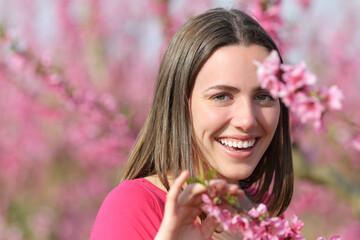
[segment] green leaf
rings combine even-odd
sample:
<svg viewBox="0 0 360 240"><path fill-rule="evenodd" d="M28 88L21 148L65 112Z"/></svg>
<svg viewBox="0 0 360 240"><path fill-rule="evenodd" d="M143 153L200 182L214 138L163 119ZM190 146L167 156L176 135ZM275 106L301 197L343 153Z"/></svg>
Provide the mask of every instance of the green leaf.
<svg viewBox="0 0 360 240"><path fill-rule="evenodd" d="M213 176L217 171L217 169L214 169L209 172L207 172L206 176L207 174L207 178L205 179L209 180L213 178Z"/></svg>
<svg viewBox="0 0 360 240"><path fill-rule="evenodd" d="M201 183L201 181L199 179L195 178L187 178L186 181L186 183L190 184L195 183Z"/></svg>
<svg viewBox="0 0 360 240"><path fill-rule="evenodd" d="M223 202L221 198L222 197L215 197L213 200L216 205L218 205L222 203Z"/></svg>
<svg viewBox="0 0 360 240"><path fill-rule="evenodd" d="M207 189L208 187L204 180L203 179L193 178L188 178L187 180L186 178L186 183L190 184L195 183L199 183L206 187Z"/></svg>
<svg viewBox="0 0 360 240"><path fill-rule="evenodd" d="M227 201L232 205L234 204L236 199L235 198L234 196L230 196L232 195L228 192L226 196Z"/></svg>
<svg viewBox="0 0 360 240"><path fill-rule="evenodd" d="M203 179L199 179L199 183L200 183L206 187L207 189L208 187L208 186L204 180Z"/></svg>

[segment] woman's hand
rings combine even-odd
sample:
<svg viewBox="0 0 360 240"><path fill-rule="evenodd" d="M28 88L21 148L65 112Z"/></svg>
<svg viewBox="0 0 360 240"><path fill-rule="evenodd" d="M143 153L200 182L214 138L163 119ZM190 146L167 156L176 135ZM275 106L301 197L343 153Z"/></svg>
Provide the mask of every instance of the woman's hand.
<svg viewBox="0 0 360 240"><path fill-rule="evenodd" d="M167 195L164 216L160 227L158 233L155 238L156 240L191 239L197 240L210 239L212 236L218 224L213 217L207 217L198 227L193 223L203 210L201 208L203 203L201 195L208 190L202 185L198 183L194 184L190 184L181 192L182 185L189 176L189 171L183 171L180 175L174 182ZM229 192L232 194L236 194L241 197L244 195L244 192L238 188L237 184L227 184L225 180L210 180L210 186L215 188L219 191L224 193Z"/></svg>

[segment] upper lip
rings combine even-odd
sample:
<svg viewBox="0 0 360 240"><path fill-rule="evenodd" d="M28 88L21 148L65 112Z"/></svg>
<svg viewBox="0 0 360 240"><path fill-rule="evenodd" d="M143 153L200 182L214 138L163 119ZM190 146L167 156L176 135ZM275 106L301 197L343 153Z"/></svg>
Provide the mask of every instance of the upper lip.
<svg viewBox="0 0 360 240"><path fill-rule="evenodd" d="M230 135L232 136L228 136L216 137L217 140L226 139L231 139L245 141L259 138L259 136L251 135Z"/></svg>

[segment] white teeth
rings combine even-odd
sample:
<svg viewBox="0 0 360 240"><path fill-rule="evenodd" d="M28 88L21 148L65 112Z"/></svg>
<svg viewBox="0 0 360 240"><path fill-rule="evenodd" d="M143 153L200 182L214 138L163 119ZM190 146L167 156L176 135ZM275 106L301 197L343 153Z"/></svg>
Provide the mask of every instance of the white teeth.
<svg viewBox="0 0 360 240"><path fill-rule="evenodd" d="M229 147L233 147L241 149L242 148L247 148L252 147L255 143L256 140L254 139L246 141L237 141L239 142L233 141L228 140L230 141L225 140L227 139L223 140L225 139L220 139L220 142L224 145L228 146Z"/></svg>

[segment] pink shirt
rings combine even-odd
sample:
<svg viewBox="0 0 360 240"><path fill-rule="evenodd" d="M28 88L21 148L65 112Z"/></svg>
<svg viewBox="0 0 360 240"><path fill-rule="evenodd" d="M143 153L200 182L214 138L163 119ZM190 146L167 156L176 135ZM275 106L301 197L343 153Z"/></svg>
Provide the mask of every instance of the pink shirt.
<svg viewBox="0 0 360 240"><path fill-rule="evenodd" d="M166 197L166 192L165 192L154 185L144 178L124 181L117 186L105 199L98 213L91 233L90 240L140 239L154 239L155 236L160 226L164 213L164 209Z"/></svg>

